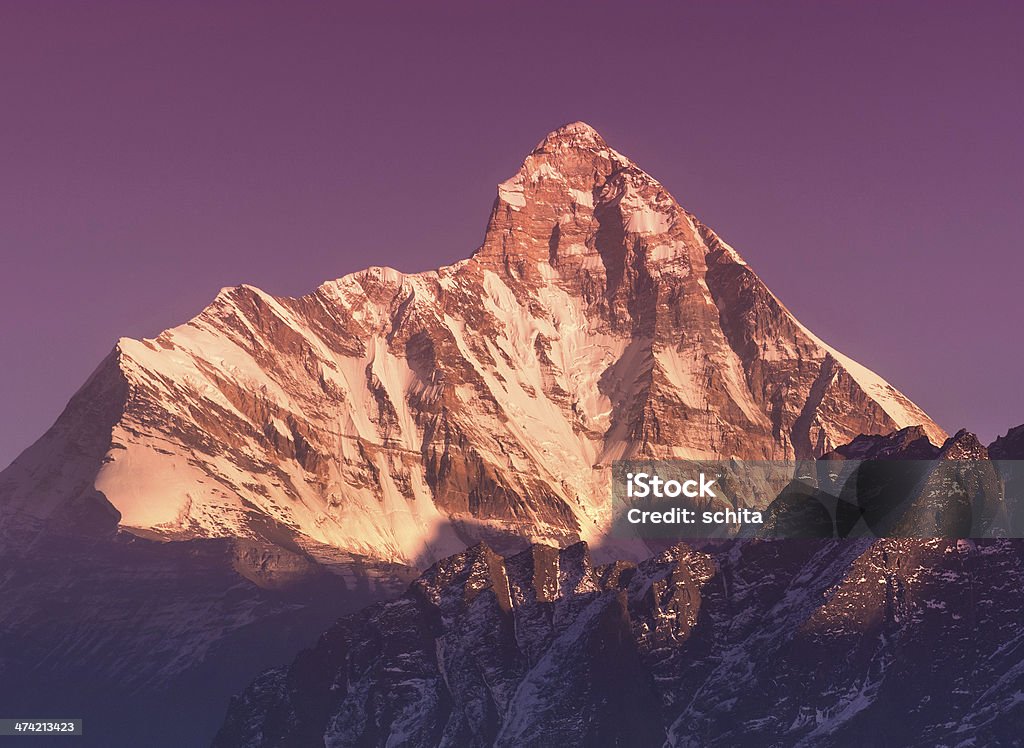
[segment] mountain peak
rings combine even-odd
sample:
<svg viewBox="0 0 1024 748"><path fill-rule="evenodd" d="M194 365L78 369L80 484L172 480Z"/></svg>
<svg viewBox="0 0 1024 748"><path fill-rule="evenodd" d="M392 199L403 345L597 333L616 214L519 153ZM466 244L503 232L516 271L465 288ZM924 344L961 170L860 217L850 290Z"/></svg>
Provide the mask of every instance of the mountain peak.
<svg viewBox="0 0 1024 748"><path fill-rule="evenodd" d="M81 525L79 505L94 510L104 523L167 539L232 536L259 539L287 531L317 544L384 559L425 564L465 547L467 536L502 543L514 536L561 546L579 540L604 541L611 463L620 458L786 459L818 456L857 437L919 424L936 444L947 437L915 404L878 376L823 343L797 321L732 249L678 204L656 180L606 144L591 126L576 121L551 133L514 176L499 185L484 242L471 259L432 272L406 275L383 267L355 273L299 298L277 298L247 285L227 290L196 318L151 340L119 342L117 354L75 399L52 429L0 477L0 520L17 515L40 521L59 515Z"/></svg>
<svg viewBox="0 0 1024 748"><path fill-rule="evenodd" d="M607 143L597 130L587 123L582 121L575 121L563 125L548 133L535 149L535 151L545 150L553 146L567 146L600 149L607 147Z"/></svg>
<svg viewBox="0 0 1024 748"><path fill-rule="evenodd" d="M549 262L555 258L557 245L562 245L562 255L569 246L575 254L593 255L597 250L595 242L586 240L602 222L597 213L603 213L612 221L610 211L623 214L622 226L643 234L663 234L684 213L662 186L625 156L610 147L596 130L585 122L577 121L562 126L551 132L534 148L514 175L498 186L498 198L478 257L491 259L501 265L509 261ZM606 220L606 230L613 230Z"/></svg>

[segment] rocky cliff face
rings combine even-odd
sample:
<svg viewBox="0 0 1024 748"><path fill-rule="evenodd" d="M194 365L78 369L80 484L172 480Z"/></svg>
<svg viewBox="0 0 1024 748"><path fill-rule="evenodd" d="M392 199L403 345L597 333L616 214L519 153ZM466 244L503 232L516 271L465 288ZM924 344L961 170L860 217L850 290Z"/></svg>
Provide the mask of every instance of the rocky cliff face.
<svg viewBox="0 0 1024 748"><path fill-rule="evenodd" d="M599 537L606 526L610 462L629 456L780 458L817 456L861 434L883 433L916 424L937 443L945 435L919 408L874 374L827 346L793 318L733 249L679 205L661 185L581 122L548 134L512 178L500 185L483 244L471 258L434 272L409 275L377 267L327 283L302 298L276 298L249 286L226 289L198 317L151 340L122 340L48 433L0 476L0 529L41 525L108 531L117 525L139 535L161 538L232 537L266 539L281 531L324 545L389 560L427 564L482 537L506 535L561 544Z"/></svg>
<svg viewBox="0 0 1024 748"><path fill-rule="evenodd" d="M506 559L482 545L440 562L420 578L402 598L341 620L288 667L267 672L233 702L215 746L516 746L955 745L962 734L986 745L1017 745L1024 671L1018 618L1024 609L1024 560L1020 541L853 541L734 541L696 551L680 544L645 562L594 565L584 544L560 550L540 545Z"/></svg>

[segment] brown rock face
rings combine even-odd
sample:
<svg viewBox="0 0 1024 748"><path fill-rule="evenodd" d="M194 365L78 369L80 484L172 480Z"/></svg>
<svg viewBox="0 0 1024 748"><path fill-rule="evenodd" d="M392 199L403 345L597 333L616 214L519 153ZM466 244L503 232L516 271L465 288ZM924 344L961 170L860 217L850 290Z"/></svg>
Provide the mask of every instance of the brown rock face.
<svg viewBox="0 0 1024 748"><path fill-rule="evenodd" d="M275 298L247 285L225 290L196 318L149 341L121 340L109 361L51 430L0 478L1 515L49 520L62 513L70 492L98 491L119 511L121 526L167 537L262 535L277 526L335 547L389 559L419 562L459 550L468 539L504 533L557 544L599 536L606 524L610 463L629 456L783 458L818 456L860 434L884 433L915 424L937 444L946 436L920 409L874 374L825 345L793 317L730 246L677 204L661 185L580 122L549 134L499 190L483 244L471 258L433 272L410 275L375 267L325 284L302 298ZM86 433L77 415L92 392L106 392L107 427ZM53 465L67 465L71 451L76 473L54 484Z"/></svg>

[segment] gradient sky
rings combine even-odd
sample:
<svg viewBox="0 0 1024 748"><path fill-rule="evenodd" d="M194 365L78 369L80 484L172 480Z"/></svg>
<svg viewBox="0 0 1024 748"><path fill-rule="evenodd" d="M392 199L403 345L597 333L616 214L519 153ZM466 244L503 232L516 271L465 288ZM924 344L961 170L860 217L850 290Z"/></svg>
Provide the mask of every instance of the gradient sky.
<svg viewBox="0 0 1024 748"><path fill-rule="evenodd" d="M6 1L0 7L0 425L0 463L5 464L45 430L119 336L151 336L196 314L222 287L247 282L277 294L302 295L323 281L376 263L416 272L468 256L480 242L497 183L508 177L544 133L567 121L585 119L737 248L800 320L830 343L890 379L950 431L966 425L987 440L1024 420L1021 281L1024 274L1024 4L988 2L445 3L387 3L385 9L357 9L352 3L89 2Z"/></svg>

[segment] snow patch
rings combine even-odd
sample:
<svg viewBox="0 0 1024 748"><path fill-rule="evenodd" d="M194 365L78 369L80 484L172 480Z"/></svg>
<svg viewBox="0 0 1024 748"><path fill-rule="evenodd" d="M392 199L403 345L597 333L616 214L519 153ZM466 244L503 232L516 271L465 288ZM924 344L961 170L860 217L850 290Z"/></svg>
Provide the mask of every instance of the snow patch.
<svg viewBox="0 0 1024 748"><path fill-rule="evenodd" d="M661 234L667 231L671 223L671 217L648 206L644 206L632 212L626 224L626 230L631 233L644 234Z"/></svg>
<svg viewBox="0 0 1024 748"><path fill-rule="evenodd" d="M504 202L508 204L514 209L518 210L526 206L526 198L524 192L524 188L521 182L516 180L510 180L499 185L498 190L499 198Z"/></svg>

